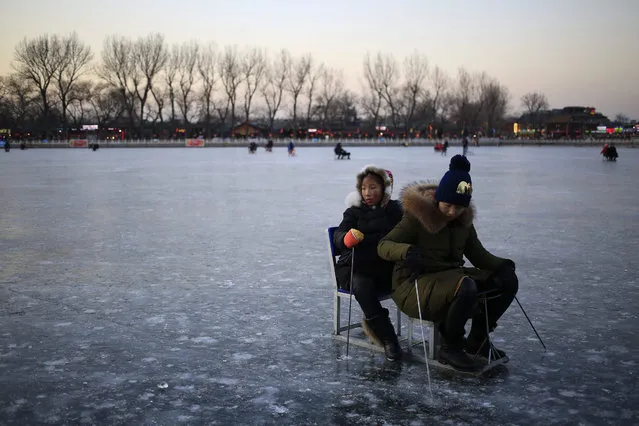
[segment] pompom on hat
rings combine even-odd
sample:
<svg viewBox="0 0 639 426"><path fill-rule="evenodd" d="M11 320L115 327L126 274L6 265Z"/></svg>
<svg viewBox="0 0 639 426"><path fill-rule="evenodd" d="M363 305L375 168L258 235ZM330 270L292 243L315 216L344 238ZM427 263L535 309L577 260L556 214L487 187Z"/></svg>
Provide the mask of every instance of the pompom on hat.
<svg viewBox="0 0 639 426"><path fill-rule="evenodd" d="M435 193L435 200L459 206L468 207L470 203L472 194L472 181L469 173L471 167L470 163L466 157L461 155L454 155L451 159L448 171L443 176Z"/></svg>

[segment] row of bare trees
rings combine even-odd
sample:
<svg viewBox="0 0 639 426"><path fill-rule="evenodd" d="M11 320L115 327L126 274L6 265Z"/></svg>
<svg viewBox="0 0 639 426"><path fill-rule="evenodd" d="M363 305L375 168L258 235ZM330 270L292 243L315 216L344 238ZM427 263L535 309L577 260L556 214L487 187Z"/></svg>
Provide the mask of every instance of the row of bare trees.
<svg viewBox="0 0 639 426"><path fill-rule="evenodd" d="M134 135L178 126L196 128L206 136L226 130L240 122L259 122L272 130L277 119L284 119L288 128L296 129L311 126L340 129L355 126L371 129L383 125L407 134L430 125L470 131L498 129L508 110L509 96L508 89L485 73L472 73L462 67L454 77L430 64L426 57L416 52L400 61L388 54L366 55L363 61L363 72L358 93L348 88L343 73L316 61L310 54L295 58L285 49L273 55L258 48L238 49L235 45L220 49L213 43L189 42L169 47L161 33L135 39L114 35L106 38L100 57L96 61L90 48L74 33L67 36L46 35L24 40L16 46L11 74L0 78L0 126L30 128L45 134L59 128L61 132L88 123L96 123L101 127L123 122Z"/></svg>
<svg viewBox="0 0 639 426"><path fill-rule="evenodd" d="M439 126L451 121L457 129L474 130L482 128L488 130L498 127L508 111L509 94L508 89L485 73L472 74L464 68L459 69L456 78L452 79L439 67L430 68L427 58L417 53L405 58L401 67L392 55L384 55L379 53L374 57L367 55L364 61L364 73L367 92L362 99L362 106L374 123L390 120L394 128L406 131L413 127L415 122L424 122L435 123Z"/></svg>

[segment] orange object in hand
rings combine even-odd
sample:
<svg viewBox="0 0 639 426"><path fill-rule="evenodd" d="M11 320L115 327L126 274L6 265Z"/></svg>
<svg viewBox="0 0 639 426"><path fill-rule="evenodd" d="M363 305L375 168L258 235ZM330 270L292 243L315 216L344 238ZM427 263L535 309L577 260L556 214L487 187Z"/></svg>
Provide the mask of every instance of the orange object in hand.
<svg viewBox="0 0 639 426"><path fill-rule="evenodd" d="M351 248L360 243L364 238L364 234L360 231L356 229L350 229L346 234L344 237L344 243L347 248Z"/></svg>

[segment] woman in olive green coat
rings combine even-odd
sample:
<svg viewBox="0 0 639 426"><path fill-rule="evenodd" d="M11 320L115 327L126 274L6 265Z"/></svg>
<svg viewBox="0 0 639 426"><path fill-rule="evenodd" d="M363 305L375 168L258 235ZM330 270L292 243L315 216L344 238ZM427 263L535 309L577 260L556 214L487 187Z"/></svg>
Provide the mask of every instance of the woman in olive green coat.
<svg viewBox="0 0 639 426"><path fill-rule="evenodd" d="M419 318L415 286L417 280L423 318L437 323L442 337L442 345L439 352L439 360L461 370L470 371L479 369L479 364L468 353L487 356L490 349L487 338L516 295L518 284L513 261L493 255L482 246L473 224L474 206L470 203L473 185L469 174L470 164L465 156L457 155L451 159L450 168L438 185L421 183L411 184L404 188L400 196L405 214L400 223L381 240L378 246L378 254L383 259L396 262L393 274L393 298L398 307L410 317ZM493 297L488 302L488 328L484 313L476 311L477 293L490 290ZM465 340L465 322L473 317L471 331ZM475 267L464 267L464 255ZM498 351L498 356L506 356L502 351Z"/></svg>

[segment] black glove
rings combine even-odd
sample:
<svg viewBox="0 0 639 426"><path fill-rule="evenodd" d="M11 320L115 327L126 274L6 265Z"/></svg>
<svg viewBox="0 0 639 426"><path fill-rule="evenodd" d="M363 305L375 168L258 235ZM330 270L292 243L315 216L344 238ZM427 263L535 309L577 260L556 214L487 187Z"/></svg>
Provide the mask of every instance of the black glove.
<svg viewBox="0 0 639 426"><path fill-rule="evenodd" d="M497 267L496 273L509 272L515 272L516 268L515 262L509 259L506 259L505 262L501 263L498 268Z"/></svg>
<svg viewBox="0 0 639 426"><path fill-rule="evenodd" d="M492 285L497 288L502 287L504 281L508 281L514 279L516 280L517 278L515 274L515 264L511 259L506 259L506 261L500 264L490 277L489 276L488 281L492 281Z"/></svg>
<svg viewBox="0 0 639 426"><path fill-rule="evenodd" d="M413 246L412 246L406 251L405 261L405 265L410 269L411 273L411 279L415 279L421 274L423 266L423 258L418 248Z"/></svg>

